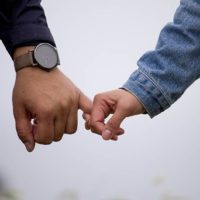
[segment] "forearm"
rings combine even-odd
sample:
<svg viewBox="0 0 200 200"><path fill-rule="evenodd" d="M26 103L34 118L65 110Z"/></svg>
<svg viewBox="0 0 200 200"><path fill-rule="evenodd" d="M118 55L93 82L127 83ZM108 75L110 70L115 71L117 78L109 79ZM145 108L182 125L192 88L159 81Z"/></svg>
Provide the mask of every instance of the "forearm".
<svg viewBox="0 0 200 200"><path fill-rule="evenodd" d="M132 92L142 103L151 117L156 115L165 110L179 98L184 92L200 75L200 37L199 39L200 31L200 3L193 0L182 0L180 5L174 17L173 23L166 25L161 32L155 51L145 53L138 62L139 69L134 73L130 77L123 87Z"/></svg>

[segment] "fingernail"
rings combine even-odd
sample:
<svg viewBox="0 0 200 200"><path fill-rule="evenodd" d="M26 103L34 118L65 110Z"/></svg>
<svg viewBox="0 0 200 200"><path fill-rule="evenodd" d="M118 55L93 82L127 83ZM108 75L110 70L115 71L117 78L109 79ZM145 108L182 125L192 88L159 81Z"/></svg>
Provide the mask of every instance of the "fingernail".
<svg viewBox="0 0 200 200"><path fill-rule="evenodd" d="M28 152L31 152L33 149L32 144L27 142L26 144L25 142L25 146Z"/></svg>
<svg viewBox="0 0 200 200"><path fill-rule="evenodd" d="M110 139L111 139L112 135L112 132L109 130L107 129L102 132L102 137L107 140Z"/></svg>

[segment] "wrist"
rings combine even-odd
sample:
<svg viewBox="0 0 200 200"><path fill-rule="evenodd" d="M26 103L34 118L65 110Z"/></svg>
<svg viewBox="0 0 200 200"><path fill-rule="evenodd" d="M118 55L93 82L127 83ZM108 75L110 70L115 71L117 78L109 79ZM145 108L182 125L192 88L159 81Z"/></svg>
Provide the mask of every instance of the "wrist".
<svg viewBox="0 0 200 200"><path fill-rule="evenodd" d="M55 47L48 43L41 43L36 46L27 46L16 48L14 52L13 58L14 60L15 70L18 71L24 68L29 67L36 67L42 69L46 71L50 71L58 65L60 64L60 62L57 50Z"/></svg>
<svg viewBox="0 0 200 200"><path fill-rule="evenodd" d="M135 113L140 114L146 114L147 113L145 108L141 101L137 98L137 96L125 88L120 88L120 90L122 90L126 92L128 93L126 94L129 94L133 97L131 99L133 100L134 108L137 108L137 112Z"/></svg>

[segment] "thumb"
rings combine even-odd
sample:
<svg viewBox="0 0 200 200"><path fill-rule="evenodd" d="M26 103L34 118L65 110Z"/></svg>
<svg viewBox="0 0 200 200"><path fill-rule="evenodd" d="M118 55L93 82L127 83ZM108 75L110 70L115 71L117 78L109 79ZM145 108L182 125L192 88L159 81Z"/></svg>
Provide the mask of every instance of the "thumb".
<svg viewBox="0 0 200 200"><path fill-rule="evenodd" d="M25 110L18 108L16 111L14 108L14 113L16 125L16 129L18 136L22 142L25 146L28 152L29 152L33 151L35 144L33 136L33 130L32 125L28 116L27 115Z"/></svg>
<svg viewBox="0 0 200 200"><path fill-rule="evenodd" d="M113 115L108 121L105 125L105 127L102 133L102 135L103 139L108 140L114 138L118 135L120 135L124 133L124 131L120 126L122 122L125 118L126 116L124 112L122 110L116 109L116 110Z"/></svg>
<svg viewBox="0 0 200 200"><path fill-rule="evenodd" d="M81 92L80 91L79 104L79 109L80 109L85 113L90 114L92 109L92 104L93 106L92 102L86 95Z"/></svg>

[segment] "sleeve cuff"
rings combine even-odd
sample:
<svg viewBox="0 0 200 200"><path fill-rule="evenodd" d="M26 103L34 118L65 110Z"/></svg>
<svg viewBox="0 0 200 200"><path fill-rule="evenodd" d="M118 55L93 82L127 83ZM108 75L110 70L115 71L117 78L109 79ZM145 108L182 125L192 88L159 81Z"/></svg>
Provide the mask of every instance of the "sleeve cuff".
<svg viewBox="0 0 200 200"><path fill-rule="evenodd" d="M136 70L122 87L132 93L143 105L150 117L152 118L165 110L170 107L170 103L164 95L164 94L159 87L153 81L150 77L149 77L143 72L139 70Z"/></svg>

